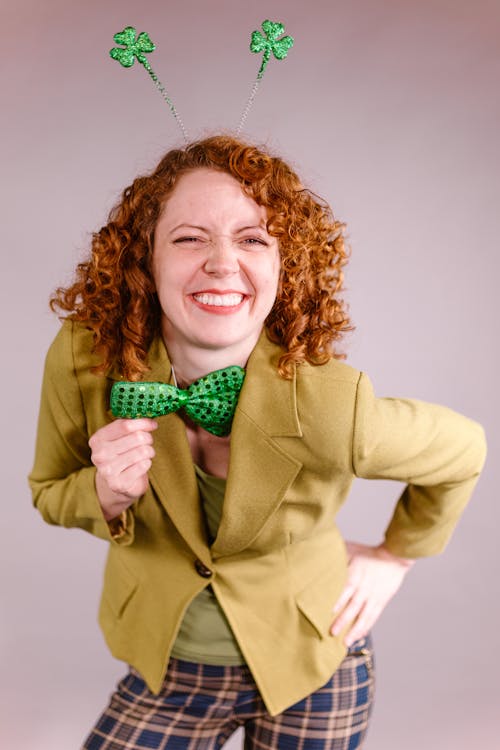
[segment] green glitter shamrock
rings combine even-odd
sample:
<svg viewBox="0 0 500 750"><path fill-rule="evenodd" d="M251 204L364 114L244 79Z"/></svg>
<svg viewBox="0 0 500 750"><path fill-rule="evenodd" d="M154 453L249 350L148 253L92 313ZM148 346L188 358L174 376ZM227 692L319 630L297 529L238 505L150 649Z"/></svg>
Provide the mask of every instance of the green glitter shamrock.
<svg viewBox="0 0 500 750"><path fill-rule="evenodd" d="M265 20L262 24L262 28L266 36L265 38L258 30L252 32L250 50L255 53L264 51L263 59L258 74L257 78L261 79L268 63L272 52L276 59L281 60L286 57L289 49L293 46L294 40L291 36L285 36L280 39L277 38L284 33L284 27L282 23Z"/></svg>
<svg viewBox="0 0 500 750"><path fill-rule="evenodd" d="M142 32L136 37L136 29L131 26L127 26L123 31L119 32L114 35L114 41L118 44L124 45L124 48L118 47L112 48L109 53L112 58L119 61L123 67L130 67L134 64L135 58L142 64L147 67L147 59L144 54L155 51L155 45L146 32Z"/></svg>
<svg viewBox="0 0 500 750"><path fill-rule="evenodd" d="M152 68L144 53L149 53L154 51L156 47L146 32L142 32L136 36L136 29L131 26L127 26L122 31L115 34L113 38L116 43L124 46L124 48L118 47L112 48L109 53L112 58L119 61L123 67L129 68L134 64L135 58L143 65L146 70L165 101L166 101L183 135L185 142L188 143L189 139L187 132L177 111L165 88Z"/></svg>

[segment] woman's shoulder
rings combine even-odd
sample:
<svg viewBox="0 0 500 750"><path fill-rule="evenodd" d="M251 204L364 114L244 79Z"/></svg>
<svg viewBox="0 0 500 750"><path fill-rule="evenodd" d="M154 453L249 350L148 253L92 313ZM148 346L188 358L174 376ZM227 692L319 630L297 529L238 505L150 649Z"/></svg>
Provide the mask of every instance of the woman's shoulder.
<svg viewBox="0 0 500 750"><path fill-rule="evenodd" d="M341 360L333 358L326 363L319 365L314 365L307 363L301 364L297 369L298 378L311 378L321 380L328 380L342 382L356 386L361 376L361 371Z"/></svg>
<svg viewBox="0 0 500 750"><path fill-rule="evenodd" d="M90 369L99 363L94 351L94 340L92 330L83 324L67 318L62 321L61 326L49 348L46 357L46 367L61 372L68 369Z"/></svg>
<svg viewBox="0 0 500 750"><path fill-rule="evenodd" d="M328 380L349 383L356 385L360 378L361 372L341 359L333 358L323 364L314 365L306 361L296 365L296 382L312 380ZM270 340L267 335L262 334L249 362L252 370L264 371L267 375L271 372L277 374L280 356L285 352L282 346Z"/></svg>

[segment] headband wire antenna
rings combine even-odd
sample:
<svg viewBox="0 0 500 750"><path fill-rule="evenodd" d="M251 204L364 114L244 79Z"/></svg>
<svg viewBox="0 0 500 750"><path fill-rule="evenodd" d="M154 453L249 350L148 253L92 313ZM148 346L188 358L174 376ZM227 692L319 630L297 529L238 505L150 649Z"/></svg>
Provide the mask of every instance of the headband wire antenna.
<svg viewBox="0 0 500 750"><path fill-rule="evenodd" d="M124 68L131 68L136 60L145 68L159 92L167 104L182 133L185 143L189 144L189 136L172 100L147 59L146 55L154 51L156 47L146 31L137 34L135 27L128 26L113 36L116 44L121 46L113 47L109 52L111 58L117 60ZM250 51L254 53L263 52L262 61L248 99L244 107L236 131L236 136L240 135L256 95L260 83L272 55L278 60L286 59L289 49L294 45L294 38L288 35L284 36L284 27L283 23L266 20L261 25L263 33L257 30L251 33Z"/></svg>
<svg viewBox="0 0 500 750"><path fill-rule="evenodd" d="M256 95L260 82L263 76L272 53L277 60L281 60L287 57L288 52L295 42L292 36L281 36L284 32L284 25L279 22L273 22L269 20L265 20L261 25L264 35L260 31L256 30L252 32L250 45L250 51L255 53L264 52L262 61L248 99L243 109L235 135L239 136L242 130Z"/></svg>
<svg viewBox="0 0 500 750"><path fill-rule="evenodd" d="M109 53L112 58L120 62L123 67L128 68L132 67L136 59L145 68L161 95L168 105L172 114L178 125L182 133L185 143L189 143L189 136L172 100L169 97L165 88L152 68L145 55L154 51L156 47L146 32L141 32L136 37L136 29L131 26L127 26L121 32L117 32L114 36L114 40L117 45L123 45L123 47L115 47L111 49Z"/></svg>

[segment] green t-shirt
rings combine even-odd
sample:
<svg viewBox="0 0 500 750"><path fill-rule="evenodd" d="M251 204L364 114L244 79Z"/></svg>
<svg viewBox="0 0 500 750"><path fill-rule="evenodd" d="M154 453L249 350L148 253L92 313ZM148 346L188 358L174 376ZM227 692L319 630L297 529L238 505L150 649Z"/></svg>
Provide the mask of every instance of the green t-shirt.
<svg viewBox="0 0 500 750"><path fill-rule="evenodd" d="M244 663L244 659L222 609L210 585L196 596L186 611L172 651L173 657L189 661L215 665L239 665ZM220 522L226 484L226 480L206 474L203 470L195 466L199 490L206 521L210 544L215 540Z"/></svg>

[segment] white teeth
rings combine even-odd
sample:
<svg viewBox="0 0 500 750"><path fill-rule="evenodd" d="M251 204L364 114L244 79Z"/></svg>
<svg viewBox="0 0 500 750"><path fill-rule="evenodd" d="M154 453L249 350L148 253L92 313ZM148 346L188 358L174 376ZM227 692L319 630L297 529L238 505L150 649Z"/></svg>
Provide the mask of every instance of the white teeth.
<svg viewBox="0 0 500 750"><path fill-rule="evenodd" d="M193 294L195 300L202 304L216 306L234 306L240 304L243 298L243 295L238 293L222 294L221 295L208 293Z"/></svg>

